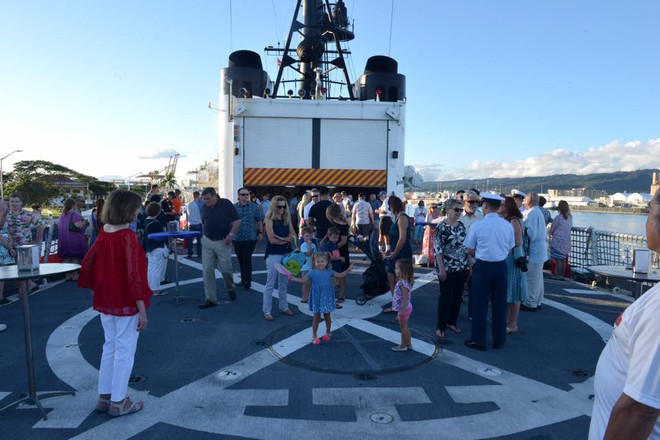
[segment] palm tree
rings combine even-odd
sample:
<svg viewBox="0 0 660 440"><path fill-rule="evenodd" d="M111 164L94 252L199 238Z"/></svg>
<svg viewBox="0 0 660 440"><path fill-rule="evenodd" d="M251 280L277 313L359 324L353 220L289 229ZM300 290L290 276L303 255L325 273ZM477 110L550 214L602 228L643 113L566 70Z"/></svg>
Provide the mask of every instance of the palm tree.
<svg viewBox="0 0 660 440"><path fill-rule="evenodd" d="M168 173L167 172L161 181L159 185L167 189L173 189L178 186L174 173L170 172L169 172Z"/></svg>

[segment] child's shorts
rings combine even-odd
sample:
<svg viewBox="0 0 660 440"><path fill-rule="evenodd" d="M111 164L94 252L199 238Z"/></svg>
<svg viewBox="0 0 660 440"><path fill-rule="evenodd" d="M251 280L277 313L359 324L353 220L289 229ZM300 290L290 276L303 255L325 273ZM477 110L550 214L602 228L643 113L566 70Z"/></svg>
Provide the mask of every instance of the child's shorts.
<svg viewBox="0 0 660 440"><path fill-rule="evenodd" d="M405 311L403 320L409 320L409 318L413 310L413 306L409 306L407 310ZM398 311L395 319L398 320L400 319L399 316Z"/></svg>

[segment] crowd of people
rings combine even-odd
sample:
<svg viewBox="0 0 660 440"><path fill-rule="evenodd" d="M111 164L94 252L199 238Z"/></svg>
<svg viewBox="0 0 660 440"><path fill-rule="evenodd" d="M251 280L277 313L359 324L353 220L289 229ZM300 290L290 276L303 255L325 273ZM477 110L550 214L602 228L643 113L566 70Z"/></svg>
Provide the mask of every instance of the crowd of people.
<svg viewBox="0 0 660 440"><path fill-rule="evenodd" d="M520 332L519 311L538 312L544 305L543 265L550 257L556 265L555 277L564 277L570 248L571 214L567 203L560 200L554 220L542 206L545 202L537 193L514 190L510 196L472 190L460 191L439 209L419 203L412 218L406 214L405 202L393 194L359 194L356 201L340 192L331 195L327 188L311 189L300 198L266 194L260 201L246 188L238 189L236 202L220 197L212 187L195 194L186 207L189 230L200 231L199 239L187 242L187 257L193 258L193 248L202 262L205 300L198 307L205 310L219 304L215 270L220 269L230 302L237 298L236 287L252 288L252 255L258 241L265 240L266 280L262 301L263 319L273 321L273 293L277 287L279 314L294 316L287 302L289 280L303 285L301 303L307 303L313 317L312 344L328 343L332 335L332 314L346 299L346 277L351 271L349 236L371 241L384 254L393 304L383 311L395 313L401 330L401 342L391 349L400 353L412 349L409 322L413 310L412 293L414 282L412 245L432 240L433 263L439 283L436 336L443 341L449 332L461 334L458 321L465 291L469 292L467 312L471 320L470 337L463 342L469 349L488 350L488 311L490 307L492 348L503 348L508 335ZM66 262L81 263L81 271L66 277L93 291L93 308L100 312L105 338L99 374L97 411L120 417L143 409L143 401L133 402L126 394L139 334L149 325L147 316L151 295L161 293L169 250L163 242L150 239L149 234L165 231L169 222L178 221L184 204L176 191L163 196L154 184L145 201L136 193L118 189L96 204L90 222L82 218L83 198L67 199L58 222L59 238L58 254ZM603 433L634 432L658 435L658 359L660 299L657 285L623 313L600 359L596 375L596 400L589 438L603 438ZM8 204L0 200L0 264L14 264L18 245L41 242L43 226L37 213L24 210L20 194L11 194ZM648 248L660 251L660 190L652 201L647 226ZM299 277L282 269L283 257L298 249L304 260ZM231 259L232 250L236 253L241 277L235 284ZM36 286L24 281L18 292L22 296ZM319 338L318 330L323 319L326 332ZM7 302L0 283L0 305ZM632 350L640 344L647 344L647 350ZM92 233L88 241L84 231L91 227ZM548 251L547 233L552 237Z"/></svg>
<svg viewBox="0 0 660 440"><path fill-rule="evenodd" d="M434 266L441 286L438 307L437 337L445 339L447 329L457 334L462 332L457 323L464 286L472 293L473 267L500 256L484 255L474 241L469 249L465 244L472 226L485 218L485 206L497 205L495 213L505 219L513 229L514 243L501 261L506 262L507 286L490 299L499 307L505 304L504 333L518 332L518 310L535 311L542 307L543 293L542 267L547 257L545 244L547 216L539 205L539 196L514 190L511 196L497 200L482 197L476 189L460 191L442 207L420 201L412 217L407 215L405 201L386 193L358 194L356 200L345 192L332 193L326 188L313 188L298 198L290 194L272 196L268 192L259 197L245 187L236 193L237 202L221 198L211 187L201 192L195 191L185 210L188 229L200 232L201 236L187 241L187 256L192 259L195 247L197 258L202 259L205 299L198 307L205 309L218 305L216 267L222 273L229 300L235 300L237 286L251 289L252 255L257 243L265 238L267 275L262 311L265 320L274 320L272 312L272 294L277 287L279 309L282 314L292 316L286 300L288 279L277 271L276 266L283 256L295 250L299 238L305 253L304 275L312 269L313 255L320 250L330 254L329 267L340 274L350 268L349 235L375 243L386 258L389 290L394 293L397 280L395 273L398 260L413 260L412 244L421 244L428 264ZM171 282L165 278L169 250L166 242L149 239L148 234L167 230L168 223L180 220L184 206L179 189L162 194L158 185L153 185L128 228L136 231L148 262L148 286L155 295L168 293L163 287ZM64 201L64 209L58 221L58 255L65 262L80 263L88 250L97 240L104 225L104 199L96 201L89 220L83 219L84 197ZM36 214L22 209L21 195L11 195L9 206L0 205L0 239L12 244L0 251L0 265L14 263L15 251L11 246L40 241L43 227ZM559 214L552 222L552 258L556 261L557 273L563 275L570 246L571 212L562 200ZM346 298L346 278L333 280L337 293L335 308L341 308ZM488 303L483 304L470 293L467 314L481 316ZM241 275L239 283L234 283L231 257L232 249L236 254ZM479 349L485 348L485 335L468 340ZM311 283L304 283L302 301L307 302ZM31 281L21 286L21 293L38 287ZM78 273L70 273L66 279L78 280ZM0 304L8 302L3 296L0 284ZM500 301L500 295L506 295L506 301Z"/></svg>

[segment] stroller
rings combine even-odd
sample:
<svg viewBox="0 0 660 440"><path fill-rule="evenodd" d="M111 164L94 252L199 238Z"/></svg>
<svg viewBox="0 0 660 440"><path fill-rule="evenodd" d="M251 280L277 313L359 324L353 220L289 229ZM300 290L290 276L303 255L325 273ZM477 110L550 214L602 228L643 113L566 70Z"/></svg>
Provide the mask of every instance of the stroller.
<svg viewBox="0 0 660 440"><path fill-rule="evenodd" d="M365 253L371 263L363 274L363 283L360 287L364 293L356 295L355 302L359 305L364 305L368 300L381 295L389 291L389 287L386 267L382 255L378 250L374 248L370 240L363 240L352 237L349 238L350 243Z"/></svg>

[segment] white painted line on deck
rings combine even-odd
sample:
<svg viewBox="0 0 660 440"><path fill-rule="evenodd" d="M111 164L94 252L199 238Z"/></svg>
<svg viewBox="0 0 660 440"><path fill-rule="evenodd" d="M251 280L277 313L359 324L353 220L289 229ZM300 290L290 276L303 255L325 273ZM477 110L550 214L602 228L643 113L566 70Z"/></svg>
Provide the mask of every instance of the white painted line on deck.
<svg viewBox="0 0 660 440"><path fill-rule="evenodd" d="M613 330L613 325L608 324L592 315L581 311L567 305L545 298L543 300L543 304L556 308L570 315L583 322L599 334L602 340L606 343L609 339Z"/></svg>
<svg viewBox="0 0 660 440"><path fill-rule="evenodd" d="M569 293L574 294L594 296L610 296L622 300L630 302L634 302L634 298L633 298L628 295L623 294L619 294L611 292L597 290L575 289L562 289Z"/></svg>
<svg viewBox="0 0 660 440"><path fill-rule="evenodd" d="M593 392L593 377L573 386L573 390L565 391L446 350L435 360L477 375L485 369L497 368L503 372L499 377L483 377L496 385L446 387L450 395L458 403L495 402L498 410L465 416L415 421L402 421L396 409L396 404L431 403L426 391L417 387L379 388L312 388L313 405L346 403L354 408L356 421L290 419L270 416L246 416L246 406L289 406L289 389L246 389L233 386L277 362L270 349L263 349L230 365L222 366L211 374L159 398L144 392L129 391L135 400L144 399L146 404L144 410L134 416L109 420L78 435L74 439L127 439L136 436L158 423L166 423L195 431L254 438L287 440L308 437L312 432L315 438L332 440L358 437L399 440L402 433L411 438L436 438L439 432L446 438L474 439L508 435L591 414L592 403L588 398ZM83 327L97 315L91 308L63 323L49 338L46 353L53 372L62 380L77 390L77 395L47 399L43 404L48 408L54 408L47 421L39 421L34 427L78 428L91 412L96 398L98 371L85 360L77 347L65 348L70 344L76 344ZM348 325L397 344L400 340L400 332L358 318L342 317L339 310L333 317L335 329ZM283 357L310 345L311 330L306 328L275 344L276 351ZM586 322L596 318L553 301L544 302ZM393 424L376 424L367 416L379 410L393 417ZM415 351L429 355L435 351L435 345L416 339L412 341ZM413 289L419 288L434 280L436 275L429 273L418 278ZM228 370L237 370L236 380L218 380L218 373ZM370 301L372 307L390 301L391 296L387 293ZM275 372L282 375L272 380L286 384L291 371ZM601 321L590 324L600 335L605 324ZM263 292L264 286L253 282L253 290ZM289 294L293 304L300 298ZM343 309L347 315L351 311L348 307ZM186 281L199 282L200 278Z"/></svg>

